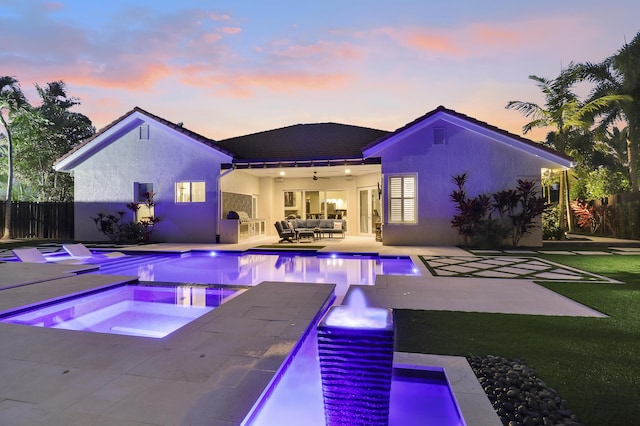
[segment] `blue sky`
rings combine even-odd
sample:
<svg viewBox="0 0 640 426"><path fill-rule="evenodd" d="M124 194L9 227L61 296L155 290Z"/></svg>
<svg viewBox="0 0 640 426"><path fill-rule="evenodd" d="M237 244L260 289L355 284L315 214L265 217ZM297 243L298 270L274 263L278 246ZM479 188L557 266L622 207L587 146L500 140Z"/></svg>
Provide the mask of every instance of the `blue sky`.
<svg viewBox="0 0 640 426"><path fill-rule="evenodd" d="M212 1L192 0L170 1L120 0L100 1L68 0L58 1L0 0L0 25L4 41L0 54L0 75L16 76L30 101L37 103L34 85L63 79L71 93L83 102L76 110L85 114L100 128L137 106L216 140L299 123L336 122L393 130L442 105L518 134L526 120L517 112L504 109L509 100L544 101L528 75L554 78L568 62L600 61L615 52L640 31L640 4L635 0L594 1L590 0L540 0L536 2L439 0L261 1ZM535 140L544 138L545 130L525 135Z"/></svg>

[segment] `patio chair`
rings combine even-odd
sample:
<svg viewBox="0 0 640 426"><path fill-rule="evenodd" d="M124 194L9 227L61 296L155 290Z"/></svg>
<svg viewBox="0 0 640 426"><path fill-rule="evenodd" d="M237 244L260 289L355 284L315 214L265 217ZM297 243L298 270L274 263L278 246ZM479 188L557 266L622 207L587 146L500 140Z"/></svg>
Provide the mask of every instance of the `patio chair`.
<svg viewBox="0 0 640 426"><path fill-rule="evenodd" d="M51 261L46 258L37 248L22 248L20 249L13 249L12 251L15 257L17 257L21 262L26 263L57 263L78 264L83 262L78 259L67 259L55 261Z"/></svg>
<svg viewBox="0 0 640 426"><path fill-rule="evenodd" d="M283 224L280 222L275 222L274 225L277 231L280 238L279 244L286 241L292 243L295 241L291 240L296 238L296 234L294 230L287 227L287 229L284 229Z"/></svg>
<svg viewBox="0 0 640 426"><path fill-rule="evenodd" d="M62 247L68 254L74 258L81 259L102 258L100 259L109 258L115 258L125 256L125 254L120 252L93 253L85 246L81 243L77 243L73 244L63 244Z"/></svg>

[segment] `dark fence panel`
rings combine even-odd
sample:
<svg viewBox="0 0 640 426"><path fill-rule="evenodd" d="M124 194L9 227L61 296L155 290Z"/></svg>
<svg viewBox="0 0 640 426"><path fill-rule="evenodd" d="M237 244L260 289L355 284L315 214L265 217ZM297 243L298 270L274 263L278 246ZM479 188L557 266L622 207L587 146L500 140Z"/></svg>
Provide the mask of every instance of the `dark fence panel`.
<svg viewBox="0 0 640 426"><path fill-rule="evenodd" d="M59 239L73 239L74 233L74 211L73 202L42 202L44 203L16 201L12 202L12 214L11 233L14 238L36 238ZM4 229L5 201L0 201L0 233Z"/></svg>

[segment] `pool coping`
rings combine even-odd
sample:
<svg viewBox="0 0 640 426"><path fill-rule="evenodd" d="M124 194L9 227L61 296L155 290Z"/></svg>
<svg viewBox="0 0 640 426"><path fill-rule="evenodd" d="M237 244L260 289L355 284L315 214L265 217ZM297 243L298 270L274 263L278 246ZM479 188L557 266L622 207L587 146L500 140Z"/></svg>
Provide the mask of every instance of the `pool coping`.
<svg viewBox="0 0 640 426"><path fill-rule="evenodd" d="M405 366L433 367L442 368L446 376L459 408L465 424L476 426L502 426L502 422L490 402L485 392L465 357L414 353L394 352L394 367Z"/></svg>

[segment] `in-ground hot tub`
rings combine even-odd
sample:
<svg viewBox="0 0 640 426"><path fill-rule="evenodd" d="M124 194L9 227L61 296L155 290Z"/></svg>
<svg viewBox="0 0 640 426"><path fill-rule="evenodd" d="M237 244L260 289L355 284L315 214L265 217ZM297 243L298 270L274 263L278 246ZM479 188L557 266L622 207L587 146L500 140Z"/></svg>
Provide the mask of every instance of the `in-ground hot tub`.
<svg viewBox="0 0 640 426"><path fill-rule="evenodd" d="M34 305L18 308L0 315L1 322L51 328L162 338L199 317L209 312L239 291L234 288L217 286L120 284L120 285L85 292L54 300L44 301Z"/></svg>

